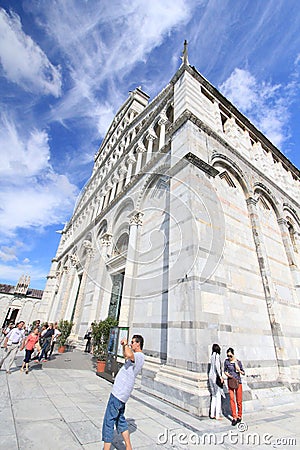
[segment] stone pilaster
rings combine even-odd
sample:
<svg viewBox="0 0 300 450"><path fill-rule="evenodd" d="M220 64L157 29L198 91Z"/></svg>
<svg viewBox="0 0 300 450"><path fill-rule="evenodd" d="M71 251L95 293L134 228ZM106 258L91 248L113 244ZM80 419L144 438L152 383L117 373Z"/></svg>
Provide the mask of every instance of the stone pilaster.
<svg viewBox="0 0 300 450"><path fill-rule="evenodd" d="M128 247L126 261L124 282L123 285L122 300L119 319L119 326L129 326L132 322L132 300L133 302L132 292L134 292L135 281L136 275L136 253L138 245L139 231L142 225L142 220L144 213L140 211L135 211L131 217L130 222L130 229Z"/></svg>
<svg viewBox="0 0 300 450"><path fill-rule="evenodd" d="M128 161L128 167L126 179L126 185L130 182L132 174L132 169L133 165L136 160L133 154L131 152L128 156L127 163Z"/></svg>
<svg viewBox="0 0 300 450"><path fill-rule="evenodd" d="M165 144L165 130L166 124L168 121L168 119L165 113L161 113L160 116L160 120L159 118L158 125L160 126L159 145L159 151Z"/></svg>
<svg viewBox="0 0 300 450"><path fill-rule="evenodd" d="M149 129L148 132L146 139L148 140L147 153L146 162L147 164L150 160L152 156L153 145L153 141L157 138L157 136L154 131L153 129Z"/></svg>
<svg viewBox="0 0 300 450"><path fill-rule="evenodd" d="M146 148L145 147L141 141L140 140L137 146L137 162L135 172L136 176L137 175L140 173L142 161L142 154L146 152Z"/></svg>
<svg viewBox="0 0 300 450"><path fill-rule="evenodd" d="M92 245L90 241L84 241L83 243L86 253L86 258L83 270L82 278L80 287L77 299L73 320L74 324L73 328L73 332L75 335L78 333L80 325L80 319L82 314L82 310L84 302L84 298L88 273L91 259L93 255L93 250Z"/></svg>
<svg viewBox="0 0 300 450"><path fill-rule="evenodd" d="M267 253L265 246L256 204L258 202L253 198L247 198L247 205L252 228L253 235L261 276L270 324L277 362L280 381L289 381L291 378L291 373L287 356L285 350L284 338L281 325L276 314L275 305L277 295L270 271Z"/></svg>
<svg viewBox="0 0 300 450"><path fill-rule="evenodd" d="M282 237L282 239L288 262L291 273L292 279L294 284L295 290L296 299L297 303L300 301L300 276L299 269L296 264L296 260L292 243L289 234L288 225L287 221L283 218L278 218L278 222Z"/></svg>
<svg viewBox="0 0 300 450"><path fill-rule="evenodd" d="M70 300L71 288L72 288L79 263L79 259L77 255L74 254L70 256L70 266L68 276L66 291L65 291L63 299L61 303L61 308L58 314L57 315L56 320L63 319L65 315L67 307L68 301Z"/></svg>

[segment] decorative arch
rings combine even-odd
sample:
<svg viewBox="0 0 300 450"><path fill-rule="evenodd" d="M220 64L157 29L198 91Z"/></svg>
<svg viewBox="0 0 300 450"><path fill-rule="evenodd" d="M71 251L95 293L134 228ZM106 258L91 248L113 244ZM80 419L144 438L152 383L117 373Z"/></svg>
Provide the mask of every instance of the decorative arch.
<svg viewBox="0 0 300 450"><path fill-rule="evenodd" d="M112 222L114 227L115 227L122 214L123 214L126 212L128 212L127 216L131 211L135 210L134 209L134 203L132 199L132 198L129 197L121 203L121 204L117 209Z"/></svg>
<svg viewBox="0 0 300 450"><path fill-rule="evenodd" d="M250 196L251 189L248 181L245 175L238 165L232 160L225 155L220 154L215 152L212 156L212 162L213 167L221 167L228 171L229 173L233 175L235 179L239 182L240 186L241 186L246 198Z"/></svg>
<svg viewBox="0 0 300 450"><path fill-rule="evenodd" d="M102 220L98 228L96 236L97 240L104 234L107 232L108 228L108 223L106 219Z"/></svg>
<svg viewBox="0 0 300 450"><path fill-rule="evenodd" d="M284 203L283 206L283 210L286 217L287 219L289 215L292 222L294 222L293 225L297 224L297 225L300 229L300 218L299 218L297 213L294 208L290 205L286 203Z"/></svg>
<svg viewBox="0 0 300 450"><path fill-rule="evenodd" d="M129 240L129 236L128 231L122 233L117 240L113 248L113 250L112 255L115 256L119 255L127 251L128 249Z"/></svg>
<svg viewBox="0 0 300 450"><path fill-rule="evenodd" d="M265 197L268 201L273 209L278 220L281 216L279 208L279 204L275 197L272 193L269 188L268 188L262 183L258 182L254 184L254 198L259 201L260 196Z"/></svg>
<svg viewBox="0 0 300 450"><path fill-rule="evenodd" d="M136 204L136 209L141 211L143 203L147 195L147 191L153 187L157 181L157 180L163 176L166 176L166 172L171 168L168 164L164 164L162 165L156 169L156 171L148 176L140 191Z"/></svg>

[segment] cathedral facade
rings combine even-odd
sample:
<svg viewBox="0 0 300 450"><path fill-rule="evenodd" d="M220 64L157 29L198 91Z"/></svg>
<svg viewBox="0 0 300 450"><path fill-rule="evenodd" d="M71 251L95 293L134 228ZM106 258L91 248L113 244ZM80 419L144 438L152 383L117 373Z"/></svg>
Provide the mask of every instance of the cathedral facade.
<svg viewBox="0 0 300 450"><path fill-rule="evenodd" d="M196 414L207 414L209 396L207 386L207 370L212 344L216 342L222 347L224 359L228 346L233 347L245 366L244 389L249 408L255 407L258 398L268 398L270 385L275 396L299 388L300 366L300 172L271 142L189 63L185 54L183 62L168 85L150 103L148 95L138 88L133 91L117 113L96 155L92 175L85 187L69 222L63 230L59 246L51 266L38 317L53 322L62 318L74 321L73 340L81 340L90 322L112 316L119 320L119 325L144 336L146 361L141 380L141 388Z"/></svg>

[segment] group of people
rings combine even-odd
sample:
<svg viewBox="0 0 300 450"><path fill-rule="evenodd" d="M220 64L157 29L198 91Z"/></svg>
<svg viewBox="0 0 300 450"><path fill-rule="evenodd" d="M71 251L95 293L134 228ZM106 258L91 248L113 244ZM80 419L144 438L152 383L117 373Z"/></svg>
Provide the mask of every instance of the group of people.
<svg viewBox="0 0 300 450"><path fill-rule="evenodd" d="M3 354L0 360L0 370L5 361L5 365L7 374L11 374L11 368L18 351L25 349L25 357L20 371L28 374L29 370L29 363L35 351L37 362L46 362L52 355L56 341L60 334L61 334L58 328L58 324L46 323L41 325L40 320L36 320L33 325L27 328L24 321L19 321L16 325L11 322L6 328L2 330L1 342L1 346L3 349Z"/></svg>
<svg viewBox="0 0 300 450"><path fill-rule="evenodd" d="M227 378L227 382L230 400L230 404L232 415L232 425L234 426L242 421L242 384L241 375L246 375L241 361L236 358L234 354L234 349L230 347L227 350L227 357L224 362L224 373ZM218 344L213 344L210 365L209 378L209 382L211 393L211 397L210 418L220 420L221 418L221 401L222 397L225 397L224 390L224 378L222 374L221 357L220 359L221 349Z"/></svg>
<svg viewBox="0 0 300 450"><path fill-rule="evenodd" d="M102 439L104 443L104 450L109 450L113 439L114 427L116 426L118 432L122 434L127 450L131 450L131 445L128 425L124 415L126 403L133 389L136 376L140 373L144 363L144 356L143 351L144 340L141 335L133 335L130 345L125 338L121 342L125 363L116 376L111 394L108 401L102 427ZM245 375L242 362L235 357L233 348L228 348L223 371L220 358L221 350L219 344L213 344L210 364L209 379L211 398L210 417L217 420L221 419L221 398L225 396L223 388L224 384L223 372L227 376L232 416L232 426L242 421L242 386L241 375ZM30 360L35 347L39 350L38 361L45 357L44 362L51 356L56 340L60 333L58 329L57 323L40 325L40 321L36 321L26 338L25 331L25 323L21 321L15 326L11 323L4 332L4 339L3 346L6 352L0 362L0 369L7 359L7 373L10 373L11 366L18 350L25 349L25 357L20 370L28 373ZM84 351L90 351L90 341Z"/></svg>

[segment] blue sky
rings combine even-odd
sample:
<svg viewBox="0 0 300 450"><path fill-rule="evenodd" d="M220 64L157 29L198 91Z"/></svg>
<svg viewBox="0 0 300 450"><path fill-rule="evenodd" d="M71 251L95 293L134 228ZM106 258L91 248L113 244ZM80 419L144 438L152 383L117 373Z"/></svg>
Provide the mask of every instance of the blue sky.
<svg viewBox="0 0 300 450"><path fill-rule="evenodd" d="M21 274L31 275L31 287L43 289L52 259L55 255L60 236L56 231L61 229L70 218L78 195L91 174L94 156L114 115L127 97L129 91L139 86L153 98L170 80L180 65L184 38L189 41L189 62L229 99L299 168L300 164L299 80L300 58L300 10L298 0L151 0L122 1L112 0L42 0L10 1L0 0L0 7L0 223L0 283L15 284Z"/></svg>

